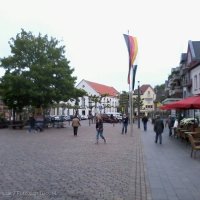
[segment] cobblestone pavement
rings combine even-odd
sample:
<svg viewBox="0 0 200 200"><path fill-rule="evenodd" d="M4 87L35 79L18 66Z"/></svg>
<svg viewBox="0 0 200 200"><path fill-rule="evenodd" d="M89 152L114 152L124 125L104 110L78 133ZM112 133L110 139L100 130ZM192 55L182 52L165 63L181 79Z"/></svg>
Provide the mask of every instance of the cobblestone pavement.
<svg viewBox="0 0 200 200"><path fill-rule="evenodd" d="M140 135L138 129L134 126L134 131L133 136L121 134L121 124L115 124L115 127L111 124L104 124L104 134L107 140L107 145L101 140L99 144L95 144L95 124L89 125L87 120L81 121L82 125L78 131L78 136L74 138L72 128L68 124L66 128L51 128L39 133L29 133L25 130L0 129L0 200L71 200L138 200L151 200L151 196L149 182L146 175L146 169L143 158L143 150Z"/></svg>

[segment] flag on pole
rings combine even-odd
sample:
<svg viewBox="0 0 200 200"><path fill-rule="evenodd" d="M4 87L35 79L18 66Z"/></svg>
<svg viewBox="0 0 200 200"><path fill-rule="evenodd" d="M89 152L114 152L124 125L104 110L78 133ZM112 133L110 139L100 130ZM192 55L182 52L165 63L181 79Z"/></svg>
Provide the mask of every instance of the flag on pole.
<svg viewBox="0 0 200 200"><path fill-rule="evenodd" d="M133 73L132 86L132 91L134 91L135 82L135 78L137 69L137 65L134 65L133 68Z"/></svg>
<svg viewBox="0 0 200 200"><path fill-rule="evenodd" d="M129 35L123 34L125 39L126 44L128 49L129 57L129 63L128 78L128 84L130 84L130 79L131 67L132 67L137 54L138 48L137 41L136 37L131 36Z"/></svg>

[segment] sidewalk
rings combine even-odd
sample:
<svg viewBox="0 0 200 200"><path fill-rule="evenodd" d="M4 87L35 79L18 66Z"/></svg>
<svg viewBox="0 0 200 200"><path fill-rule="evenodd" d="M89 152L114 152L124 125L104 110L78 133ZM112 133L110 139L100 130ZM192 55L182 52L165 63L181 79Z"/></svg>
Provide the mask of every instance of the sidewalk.
<svg viewBox="0 0 200 200"><path fill-rule="evenodd" d="M200 180L199 176L200 172L200 155L198 151L197 153L196 159L190 157L191 148L190 144L175 138L168 136L168 128L165 128L163 135L163 145L153 143L155 134L153 131L153 126L148 121L148 131L144 133L142 125L141 123L141 130L142 142L144 146L144 158L147 169L150 185L153 200L200 200Z"/></svg>

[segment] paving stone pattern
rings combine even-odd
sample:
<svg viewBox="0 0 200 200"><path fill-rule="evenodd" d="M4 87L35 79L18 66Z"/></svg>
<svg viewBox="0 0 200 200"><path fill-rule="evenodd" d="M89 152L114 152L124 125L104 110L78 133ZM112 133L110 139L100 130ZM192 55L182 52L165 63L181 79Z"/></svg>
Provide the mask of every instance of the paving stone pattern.
<svg viewBox="0 0 200 200"><path fill-rule="evenodd" d="M197 151L196 158L191 158L190 155L191 149L191 145L187 142L183 140L168 136L169 129L166 127L163 134L163 143L162 145L154 143L155 133L153 132L153 128L152 124L148 122L148 129L146 132L141 129L141 133L144 150L144 160L147 171L148 176L150 183L150 188L153 200L200 200L200 152Z"/></svg>
<svg viewBox="0 0 200 200"><path fill-rule="evenodd" d="M141 142L141 136L140 132L134 124L134 131L133 136L121 134L121 124L104 124L104 134L107 140L107 145L101 140L99 144L95 144L95 139L96 133L94 124L89 125L87 120L81 121L82 125L78 131L78 136L74 138L72 127L68 125L64 128L51 128L39 133L29 133L25 130L0 129L0 200L72 200L151 200L151 192L144 159L143 146Z"/></svg>

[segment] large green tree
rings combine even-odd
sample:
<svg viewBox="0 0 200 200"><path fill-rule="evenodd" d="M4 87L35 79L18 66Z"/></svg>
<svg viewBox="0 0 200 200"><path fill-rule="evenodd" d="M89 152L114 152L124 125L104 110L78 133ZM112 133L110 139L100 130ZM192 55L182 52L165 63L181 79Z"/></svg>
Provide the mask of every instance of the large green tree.
<svg viewBox="0 0 200 200"><path fill-rule="evenodd" d="M11 55L0 59L0 66L5 69L5 75L1 78L0 89L2 99L9 108L13 108L20 111L25 106L43 107L44 108L61 101L66 101L77 96L77 95L81 96L85 94L84 92L79 90L74 87L76 79L77 78L72 76L74 69L69 66L69 61L65 57L65 46L60 45L61 42L52 37L49 39L47 35L43 36L39 33L36 37L31 32L27 32L22 29L21 32L16 35L16 38L12 38L9 42L11 50Z"/></svg>
<svg viewBox="0 0 200 200"><path fill-rule="evenodd" d="M119 95L119 111L123 113L128 113L129 103L129 93L125 91L121 91L123 92L120 94Z"/></svg>

